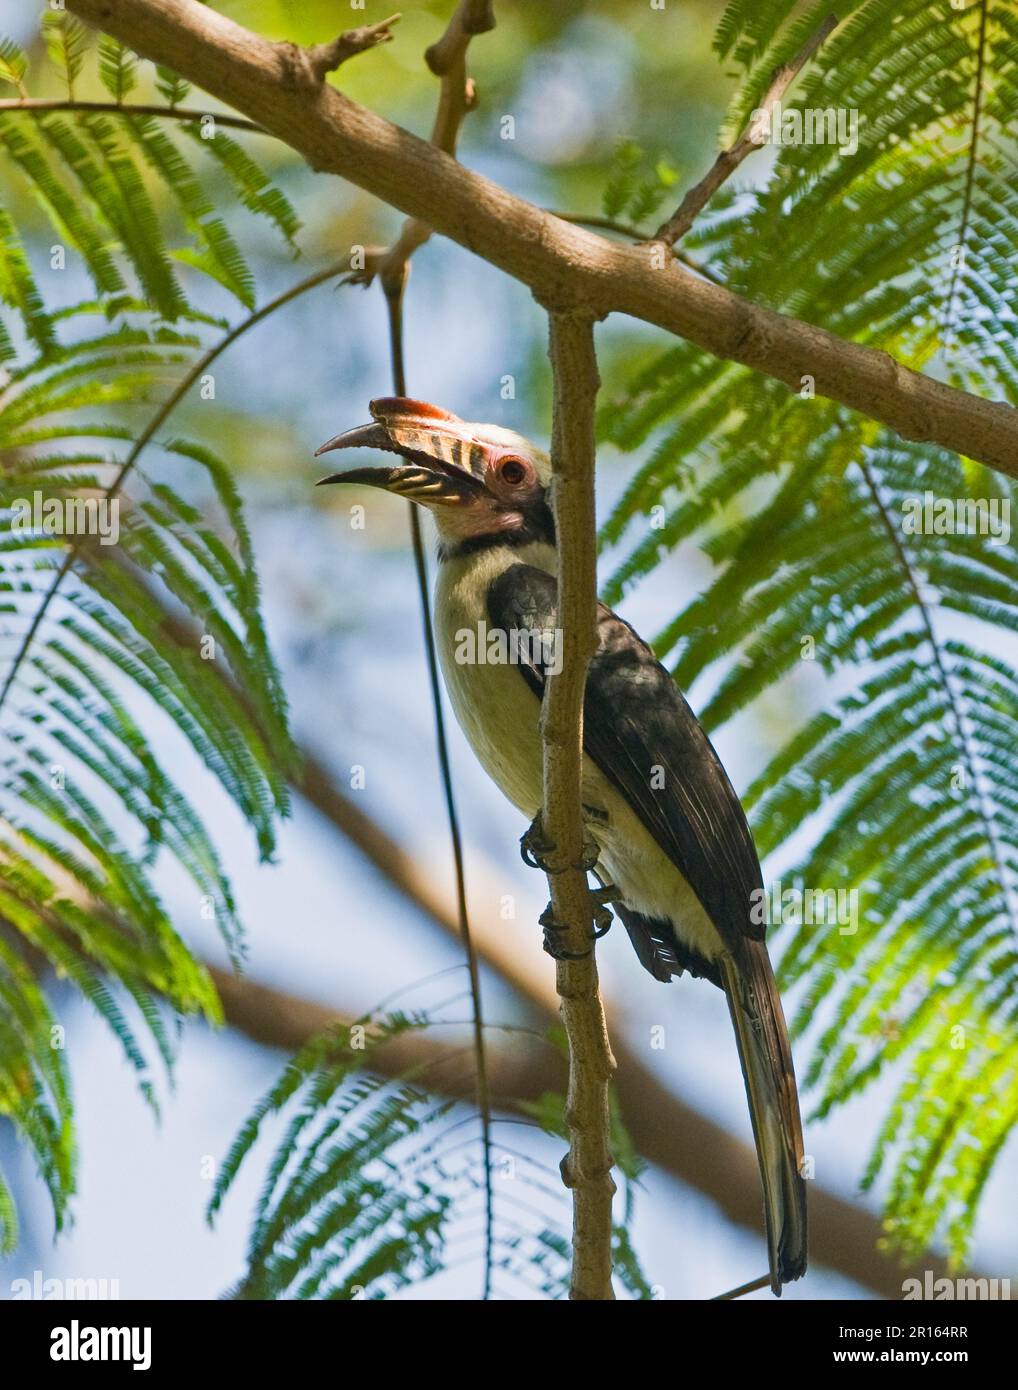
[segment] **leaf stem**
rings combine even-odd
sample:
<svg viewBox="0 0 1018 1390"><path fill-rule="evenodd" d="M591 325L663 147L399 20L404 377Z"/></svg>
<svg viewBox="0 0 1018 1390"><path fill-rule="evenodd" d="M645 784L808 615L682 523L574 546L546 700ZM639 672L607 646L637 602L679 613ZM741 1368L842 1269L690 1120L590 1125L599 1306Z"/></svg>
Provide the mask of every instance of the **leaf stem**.
<svg viewBox="0 0 1018 1390"><path fill-rule="evenodd" d="M672 246L685 234L713 196L748 156L763 143L754 119L749 124L732 146L720 153L706 175L685 194L675 213L658 228L651 240ZM769 118L787 90L840 22L836 15L829 15L790 61L774 70L769 88L754 116L762 112Z"/></svg>
<svg viewBox="0 0 1018 1390"><path fill-rule="evenodd" d="M968 155L962 212L957 244L960 254L953 268L942 327L945 335L951 332L957 291L963 266L972 213L975 176L979 152L982 110L984 97L989 0L981 0L980 20L977 43L977 64L974 82L972 126Z"/></svg>
<svg viewBox="0 0 1018 1390"><path fill-rule="evenodd" d="M161 104L132 104L113 101L91 101L71 99L30 98L0 99L0 113L12 113L20 111L37 112L87 112L149 117L166 117L185 122L201 121L211 116L219 126L267 135L271 133L256 123L245 118L209 110L204 111Z"/></svg>
<svg viewBox="0 0 1018 1390"><path fill-rule="evenodd" d="M1018 908L1005 853L996 830L993 813L966 725L964 710L955 689L933 621L907 550L892 521L881 497L878 483L865 459L861 456L858 465L904 572L906 580L918 609L936 669L945 693L957 734L959 749L971 787L976 810L995 869L1012 934L1018 939Z"/></svg>

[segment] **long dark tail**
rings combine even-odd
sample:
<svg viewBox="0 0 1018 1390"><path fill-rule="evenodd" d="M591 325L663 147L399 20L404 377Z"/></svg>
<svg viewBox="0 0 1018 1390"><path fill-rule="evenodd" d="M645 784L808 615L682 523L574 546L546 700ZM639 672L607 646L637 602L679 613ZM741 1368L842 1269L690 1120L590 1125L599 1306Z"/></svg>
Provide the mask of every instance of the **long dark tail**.
<svg viewBox="0 0 1018 1390"><path fill-rule="evenodd" d="M780 1297L782 1284L802 1277L807 1263L807 1218L806 1185L802 1175L804 1156L801 1121L791 1052L780 998L764 943L746 940L738 964L727 954L720 959L721 976L734 1026L752 1121L763 1188L772 1290Z"/></svg>

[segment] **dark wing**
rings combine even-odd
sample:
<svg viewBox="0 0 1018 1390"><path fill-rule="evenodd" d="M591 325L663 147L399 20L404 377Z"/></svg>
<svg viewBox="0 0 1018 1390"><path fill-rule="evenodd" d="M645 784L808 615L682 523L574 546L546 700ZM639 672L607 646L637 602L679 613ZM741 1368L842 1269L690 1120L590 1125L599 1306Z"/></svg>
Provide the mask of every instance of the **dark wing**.
<svg viewBox="0 0 1018 1390"><path fill-rule="evenodd" d="M730 950L739 955L738 944L743 938L764 939L763 912L750 912L763 887L758 857L741 804L716 753L673 679L629 625L602 604L598 609L599 647L590 665L584 701L584 747L588 755L624 797L661 848L685 877ZM557 583L552 575L519 563L509 568L491 585L487 602L493 627L525 632L554 630L557 620ZM546 664L538 642L532 641L522 650L533 659L520 662L521 673L538 695L543 694Z"/></svg>
<svg viewBox="0 0 1018 1390"><path fill-rule="evenodd" d="M724 988L719 966L683 943L671 922L653 918L637 912L623 902L612 901L612 911L622 921L637 956L644 968L659 981L668 982L675 976L687 971L692 977L708 979L718 987Z"/></svg>

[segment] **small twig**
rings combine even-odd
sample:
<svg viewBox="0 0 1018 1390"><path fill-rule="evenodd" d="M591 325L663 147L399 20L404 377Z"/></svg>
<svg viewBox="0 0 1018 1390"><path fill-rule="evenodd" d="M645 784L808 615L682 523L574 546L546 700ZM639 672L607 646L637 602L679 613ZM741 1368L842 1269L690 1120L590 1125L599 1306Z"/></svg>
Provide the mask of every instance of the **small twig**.
<svg viewBox="0 0 1018 1390"><path fill-rule="evenodd" d="M550 311L550 354L554 380L552 494L558 541L559 577L558 637L562 647L560 671L549 678L541 713L544 765L543 834L551 849L549 880L557 943L574 958L557 960L556 981L570 1056L566 1114L570 1146L562 1165L563 1180L573 1193L573 1264L570 1297L575 1300L612 1300L612 1160L610 1147L609 1086L614 1066L599 989L593 939L592 900L585 871L580 866L585 849L581 802L583 700L588 666L596 646L596 543L594 489L594 409L599 383L591 317L581 312Z"/></svg>
<svg viewBox="0 0 1018 1390"><path fill-rule="evenodd" d="M542 209L563 221L579 226L614 232L637 243L645 243L652 239L644 232L626 223L602 216L569 213L553 209ZM707 266L680 248L671 248L672 256L697 274L715 284L723 284L722 279Z"/></svg>
<svg viewBox="0 0 1018 1390"><path fill-rule="evenodd" d="M492 0L460 0L444 33L426 52L425 58L430 70L441 80L439 100L430 138L432 144L451 156L455 156L459 133L464 119L477 102L476 86L466 72L466 55L472 36L495 28ZM408 217L379 271L384 286L398 283L410 258L432 235L431 227L419 219Z"/></svg>
<svg viewBox="0 0 1018 1390"><path fill-rule="evenodd" d="M841 21L832 13L789 62L776 69L762 103L756 110L757 119L753 119L732 146L719 154L714 164L702 180L686 193L674 214L659 227L652 240L672 246L689 230L694 220L721 186L748 156L763 143L759 136L758 125L759 113L770 115L794 80Z"/></svg>
<svg viewBox="0 0 1018 1390"><path fill-rule="evenodd" d="M772 1280L769 1273L754 1280L713 1297L710 1301L718 1301L733 1300L751 1292L770 1286Z"/></svg>
<svg viewBox="0 0 1018 1390"><path fill-rule="evenodd" d="M0 113L23 111L46 112L72 112L85 111L143 117L166 117L184 122L191 121L199 122L212 116L218 126L269 135L262 126L245 118L216 111L191 109L159 104L132 104L115 102L41 98L0 99Z"/></svg>
<svg viewBox="0 0 1018 1390"><path fill-rule="evenodd" d="M493 0L463 0L456 10L449 25L441 37L425 51L425 59L432 73L440 77L445 76L456 62L463 58L471 37L493 30L496 24L493 7Z"/></svg>
<svg viewBox="0 0 1018 1390"><path fill-rule="evenodd" d="M418 508L412 501L407 504L432 703L437 750L453 856L459 933L466 957L472 1012L475 1071L475 1097L481 1124L485 1204L485 1254L483 1262L482 1301L491 1299L494 1268L494 1193L492 1113L478 955L471 929L466 894L464 849L454 791L442 699L433 622L430 607L427 562ZM396 396L407 396L404 349L403 306L409 267L404 261L400 278L383 277L381 281L386 298L393 388Z"/></svg>
<svg viewBox="0 0 1018 1390"><path fill-rule="evenodd" d="M402 16L397 12L383 21L342 32L333 42L308 46L304 51L308 67L315 80L323 81L328 73L333 71L350 58L392 40L391 28Z"/></svg>

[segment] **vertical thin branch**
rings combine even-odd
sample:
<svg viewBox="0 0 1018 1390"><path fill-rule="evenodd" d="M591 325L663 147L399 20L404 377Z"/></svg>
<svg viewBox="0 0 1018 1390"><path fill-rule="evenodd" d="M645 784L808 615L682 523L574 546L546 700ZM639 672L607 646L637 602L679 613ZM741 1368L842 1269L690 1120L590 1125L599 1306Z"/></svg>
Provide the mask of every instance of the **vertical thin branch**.
<svg viewBox="0 0 1018 1390"><path fill-rule="evenodd" d="M426 556L418 507L412 502L407 503L431 695L438 757L453 856L459 930L466 957L471 998L475 1071L475 1096L481 1123L484 1178L485 1220L485 1249L481 1300L490 1300L494 1267L494 1195L492 1125L492 1111L477 951L471 931L466 896L463 845L452 780L431 610ZM403 304L409 268L405 260L380 276L387 306L393 387L396 395L405 397L407 390L404 353Z"/></svg>
<svg viewBox="0 0 1018 1390"><path fill-rule="evenodd" d="M459 931L465 951L471 997L476 1068L476 1099L481 1122L484 1176L485 1238L482 1300L491 1298L494 1269L494 1194L492 1116L478 958L471 931L466 896L463 846L452 780L431 611L426 556L418 508L408 502L409 522L422 621L439 764L453 855ZM431 140L439 148L454 156L460 125L477 97L466 71L466 54L472 37L495 27L491 0L460 0L444 33L425 53L429 67L440 79L440 95ZM393 387L396 396L407 396L404 350L403 309L411 255L432 235L429 226L409 217L390 250L372 256L360 282L369 283L377 276L386 299Z"/></svg>
<svg viewBox="0 0 1018 1390"><path fill-rule="evenodd" d="M564 951L580 958L557 961L556 982L569 1050L569 1074L566 1115L570 1146L562 1165L563 1180L573 1193L573 1265L570 1298L578 1300L609 1300L614 1297L611 1282L612 1201L614 1193L609 1126L609 1085L614 1066L599 989L593 938L592 901L582 863L584 844L581 798L583 699L588 666L596 645L596 544L594 490L594 405L599 384L591 316L580 313L550 311L550 356L554 375L553 472L552 497L557 530L559 565L559 637L562 653L560 672L549 679L541 714L544 755L543 833L554 849L548 857L554 870L549 876L553 913L562 930L555 935Z"/></svg>

